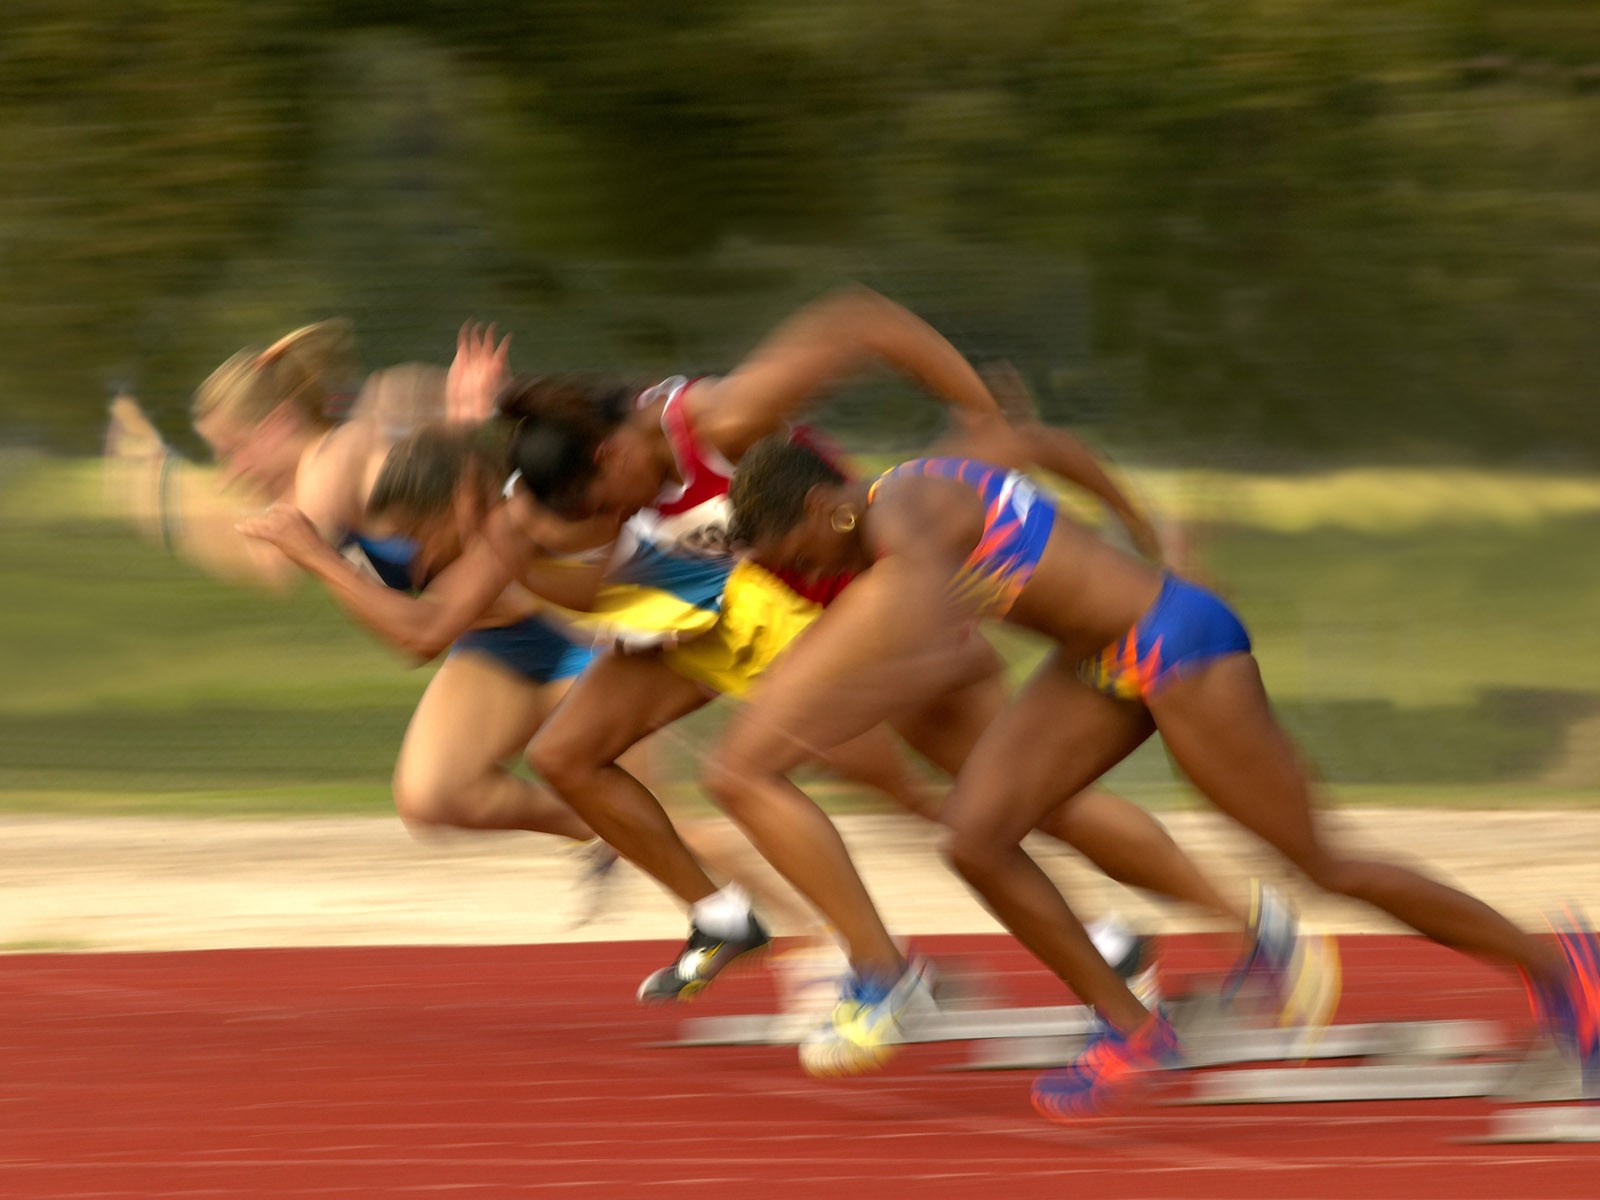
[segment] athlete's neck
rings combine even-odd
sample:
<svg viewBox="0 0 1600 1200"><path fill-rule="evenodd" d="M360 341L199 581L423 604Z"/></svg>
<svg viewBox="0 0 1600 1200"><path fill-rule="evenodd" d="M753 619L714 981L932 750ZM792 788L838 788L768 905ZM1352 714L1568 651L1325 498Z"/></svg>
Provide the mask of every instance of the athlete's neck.
<svg viewBox="0 0 1600 1200"><path fill-rule="evenodd" d="M684 482L680 467L671 443L661 422L661 413L664 403L658 403L643 412L650 415L648 421L640 421L638 427L640 434L644 437L652 465L660 470L662 487L681 486Z"/></svg>
<svg viewBox="0 0 1600 1200"><path fill-rule="evenodd" d="M310 464L315 461L338 426L322 429L305 425L289 437L289 451L293 454L294 470L286 477L278 491L278 500L293 500L297 483Z"/></svg>

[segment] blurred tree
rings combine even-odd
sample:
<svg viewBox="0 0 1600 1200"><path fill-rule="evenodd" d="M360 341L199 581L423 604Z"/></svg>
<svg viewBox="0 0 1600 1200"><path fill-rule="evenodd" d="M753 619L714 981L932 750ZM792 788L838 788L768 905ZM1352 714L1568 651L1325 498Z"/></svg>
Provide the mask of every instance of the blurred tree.
<svg viewBox="0 0 1600 1200"><path fill-rule="evenodd" d="M93 440L104 383L127 376L177 414L195 380L232 349L331 310L354 315L372 361L445 355L460 318L490 315L517 329L520 364L647 371L724 365L788 307L832 282L858 277L908 299L974 351L1020 357L1055 412L1093 421L1144 453L1317 456L1596 455L1600 440L1586 403L1599 364L1600 10L1586 0L1349 0L1010 0L1001 10L948 0L682 0L492 0L396 5L265 0L244 8L201 0L15 0L0 17L0 146L11 169L0 207L0 376L7 433L84 447ZM879 388L838 409L861 432L902 429L922 408Z"/></svg>

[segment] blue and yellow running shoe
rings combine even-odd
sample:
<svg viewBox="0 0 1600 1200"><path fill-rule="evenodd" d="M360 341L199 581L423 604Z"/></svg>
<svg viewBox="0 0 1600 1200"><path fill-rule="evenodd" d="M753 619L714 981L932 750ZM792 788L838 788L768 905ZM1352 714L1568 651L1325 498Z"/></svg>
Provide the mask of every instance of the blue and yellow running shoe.
<svg viewBox="0 0 1600 1200"><path fill-rule="evenodd" d="M1180 1055L1177 1034L1164 1016L1158 1012L1129 1035L1105 1026L1092 1037L1084 1051L1068 1066L1037 1076L1032 1089L1032 1102L1036 1110L1050 1120L1065 1123L1105 1113L1133 1099L1147 1081L1149 1072L1176 1064Z"/></svg>
<svg viewBox="0 0 1600 1200"><path fill-rule="evenodd" d="M851 974L829 1020L800 1042L799 1055L803 1069L812 1076L826 1077L861 1073L879 1068L888 1061L905 1041L906 1026L920 1016L936 1011L930 966L925 960L911 961L897 979L887 980Z"/></svg>
<svg viewBox="0 0 1600 1200"><path fill-rule="evenodd" d="M1586 920L1570 907L1559 917L1551 917L1551 924L1568 972L1558 985L1526 979L1534 1011L1545 1034L1565 1052L1576 1057L1581 1071L1583 1094L1587 1099L1600 1099L1600 940Z"/></svg>
<svg viewBox="0 0 1600 1200"><path fill-rule="evenodd" d="M1337 943L1331 936L1304 929L1290 901L1278 890L1257 880L1253 881L1250 922L1251 945L1230 975L1223 994L1230 1004L1242 998L1263 1002L1273 1010L1273 1018L1280 1027L1304 1028L1312 1040L1329 1024L1337 1008L1342 988L1342 975Z"/></svg>

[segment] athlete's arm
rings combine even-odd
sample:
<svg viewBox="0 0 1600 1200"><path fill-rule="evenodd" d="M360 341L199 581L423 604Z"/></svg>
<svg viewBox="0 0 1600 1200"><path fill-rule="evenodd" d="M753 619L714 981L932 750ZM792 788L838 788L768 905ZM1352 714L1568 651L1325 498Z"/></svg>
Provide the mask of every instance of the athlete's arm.
<svg viewBox="0 0 1600 1200"><path fill-rule="evenodd" d="M374 453L376 426L365 421L342 425L331 431L318 449L302 465L296 475L291 497L292 504L305 515L325 542L335 543L361 524L365 502L365 482L368 464Z"/></svg>
<svg viewBox="0 0 1600 1200"><path fill-rule="evenodd" d="M281 595L289 594L304 578L296 566L271 546L240 537L237 526L242 517L261 511L225 489L215 471L175 460L164 465L165 480L159 484L162 540L172 552L206 573L229 582L264 588Z"/></svg>
<svg viewBox="0 0 1600 1200"><path fill-rule="evenodd" d="M293 563L271 545L239 536L238 522L259 510L260 501L253 503L226 487L218 471L186 460L170 448L130 395L121 395L113 402L106 444L105 477L108 500L145 535L161 541L167 549L215 577L286 592L302 578ZM323 477L315 483L316 495L311 505L320 526L339 520L354 503L350 487L340 488L330 467L336 447L307 464L301 475Z"/></svg>
<svg viewBox="0 0 1600 1200"><path fill-rule="evenodd" d="M482 536L474 537L462 554L415 595L399 592L364 573L321 538L306 516L290 506L280 505L240 525L245 536L270 543L300 567L320 580L338 604L354 619L397 648L424 662L431 660L488 613L513 579L499 552Z"/></svg>
<svg viewBox="0 0 1600 1200"><path fill-rule="evenodd" d="M866 288L853 288L829 295L784 322L759 345L741 365L726 377L693 384L685 397L701 437L734 462L757 440L780 429L792 415L830 386L876 362L888 365L911 379L932 396L952 407L963 426L978 428L1003 419L987 387L964 357L937 331L903 307Z"/></svg>
<svg viewBox="0 0 1600 1200"><path fill-rule="evenodd" d="M1158 563L1164 557L1160 538L1147 513L1115 483L1090 449L1067 430L1031 421L1016 426L1017 434L1024 444L1033 463L1099 498L1123 526L1139 552Z"/></svg>
<svg viewBox="0 0 1600 1200"><path fill-rule="evenodd" d="M608 561L605 557L594 559L540 555L531 559L515 573L515 581L529 592L552 604L577 612L593 611L602 586Z"/></svg>
<svg viewBox="0 0 1600 1200"><path fill-rule="evenodd" d="M1139 552L1157 563L1163 558L1159 536L1147 513L1112 479L1092 450L1068 430L1027 418L1004 427L990 426L974 433L950 436L937 443L932 453L966 455L986 462L1021 470L1036 465L1100 499L1123 526Z"/></svg>
<svg viewBox="0 0 1600 1200"><path fill-rule="evenodd" d="M524 489L518 489L509 500L498 506L486 519L482 533L516 581L526 590L558 606L580 612L592 610L611 559L610 551L620 530L615 516L609 516L570 521L560 518L532 499Z"/></svg>

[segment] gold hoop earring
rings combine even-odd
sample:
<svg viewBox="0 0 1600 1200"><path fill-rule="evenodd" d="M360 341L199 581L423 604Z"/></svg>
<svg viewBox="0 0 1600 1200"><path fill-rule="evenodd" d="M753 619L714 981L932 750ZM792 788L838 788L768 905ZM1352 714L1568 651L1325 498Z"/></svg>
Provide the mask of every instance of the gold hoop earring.
<svg viewBox="0 0 1600 1200"><path fill-rule="evenodd" d="M858 516L856 512L845 506L839 506L830 515L830 526L834 531L842 534L854 531L858 522Z"/></svg>

